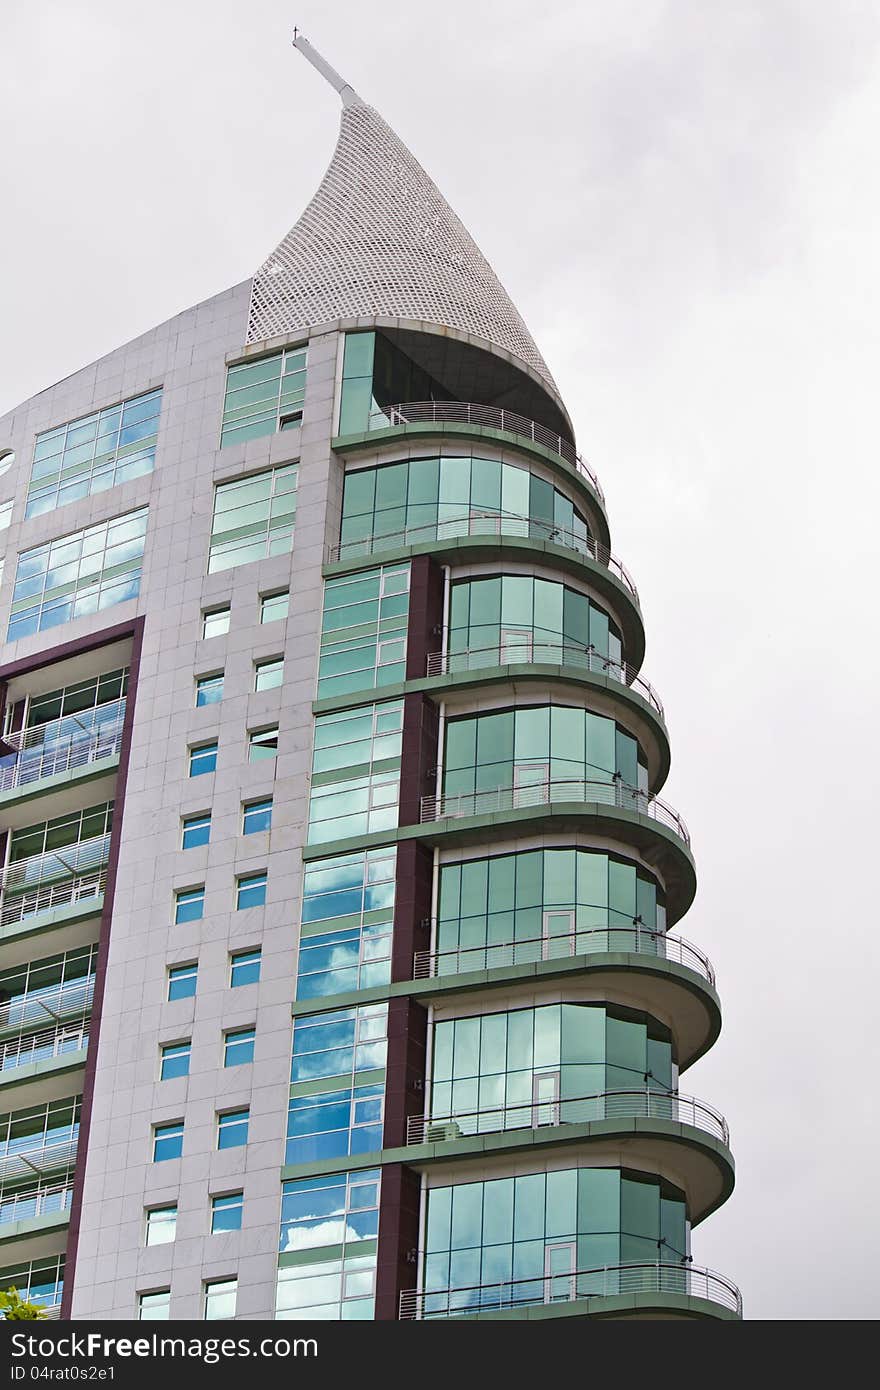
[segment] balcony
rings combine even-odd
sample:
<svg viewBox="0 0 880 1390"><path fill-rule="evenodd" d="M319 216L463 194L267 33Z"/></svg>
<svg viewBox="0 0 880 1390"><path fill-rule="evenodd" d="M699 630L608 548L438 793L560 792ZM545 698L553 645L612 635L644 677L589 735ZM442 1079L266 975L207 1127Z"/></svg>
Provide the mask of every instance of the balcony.
<svg viewBox="0 0 880 1390"><path fill-rule="evenodd" d="M105 887L107 859L109 855L110 831L103 835L77 842L59 849L10 863L4 875L0 895L0 928L13 926L61 907L80 905L94 900L96 909Z"/></svg>
<svg viewBox="0 0 880 1390"><path fill-rule="evenodd" d="M690 835L682 817L672 808L657 797L624 783L619 779L596 781L582 779L550 779L530 785L499 787L480 792L423 797L421 801L421 824L467 817L492 816L522 809L534 809L559 803L582 803L586 805L606 805L633 812L653 820L670 829L690 848Z"/></svg>
<svg viewBox="0 0 880 1390"><path fill-rule="evenodd" d="M26 1178L56 1171L70 1166L75 1162L78 1139L78 1124L67 1128L56 1135L41 1133L19 1140L10 1141L0 1155L0 1179Z"/></svg>
<svg viewBox="0 0 880 1390"><path fill-rule="evenodd" d="M608 1091L583 1097L541 1100L450 1115L410 1116L407 1121L407 1145L442 1144L477 1135L495 1134L519 1129L558 1128L606 1120L641 1118L657 1119L696 1128L729 1146L729 1131L725 1118L713 1108L689 1096L644 1089Z"/></svg>
<svg viewBox="0 0 880 1390"><path fill-rule="evenodd" d="M0 1041L0 1084L9 1078L2 1074L20 1067L57 1058L84 1050L88 1047L89 1031L88 1021L73 1025L59 1025L52 1029L18 1035Z"/></svg>
<svg viewBox="0 0 880 1390"><path fill-rule="evenodd" d="M0 1004L0 1030L18 1026L20 1030L41 1023L56 1023L64 1019L84 1015L90 1010L93 999L95 976L91 974L60 984L55 988L24 995Z"/></svg>
<svg viewBox="0 0 880 1390"><path fill-rule="evenodd" d="M632 690L643 698L661 719L665 720L664 707L654 688L639 675L635 667L604 656L591 647L580 647L561 641L546 642L523 639L518 646L500 643L487 647L430 653L427 658L427 677L439 677L464 672L492 669L508 665L550 665L568 667L607 677Z"/></svg>
<svg viewBox="0 0 880 1390"><path fill-rule="evenodd" d="M386 406L371 413L368 427L370 431L400 427L412 424L455 424L492 429L519 436L556 454L584 478L604 505L604 494L595 471L582 459L568 439L517 413L475 403L455 401L428 401L424 402L409 402Z"/></svg>
<svg viewBox="0 0 880 1390"><path fill-rule="evenodd" d="M594 561L607 570L623 585L635 603L639 603L638 590L629 572L618 558L604 545L591 536L556 525L546 519L514 516L491 510L472 509L429 523L341 544L330 549L327 560L332 563L382 551L430 543L442 548L443 542L468 537L509 537L558 546Z"/></svg>
<svg viewBox="0 0 880 1390"><path fill-rule="evenodd" d="M711 986L715 986L715 972L708 958L694 946L682 938L655 931L635 922L630 926L609 926L583 929L573 926L570 934L563 937L547 936L473 946L461 946L445 951L424 951L414 954L413 979L432 978L567 958L594 953L633 953L682 965L698 974Z"/></svg>
<svg viewBox="0 0 880 1390"><path fill-rule="evenodd" d="M23 1220L66 1213L70 1209L73 1193L73 1179L70 1177L63 1182L51 1185L38 1185L6 1194L0 1189L0 1236L2 1236L2 1226Z"/></svg>
<svg viewBox="0 0 880 1390"><path fill-rule="evenodd" d="M73 771L85 770L118 757L123 731L126 700L122 698L78 716L72 715L7 736L5 743L14 748L15 752L0 759L0 794L31 787L49 778Z"/></svg>
<svg viewBox="0 0 880 1390"><path fill-rule="evenodd" d="M713 1316L712 1309L682 1305L681 1300L692 1300L718 1308L718 1316L742 1317L742 1300L738 1288L721 1274L688 1264L659 1262L647 1264L635 1263L601 1267L483 1285L433 1290L407 1290L400 1293L400 1320L473 1316L496 1316L530 1307L570 1305L584 1300L584 1315L604 1312L599 1300L615 1299L618 1305L613 1311L624 1311L619 1302L624 1299L634 1312L665 1304L686 1314Z"/></svg>

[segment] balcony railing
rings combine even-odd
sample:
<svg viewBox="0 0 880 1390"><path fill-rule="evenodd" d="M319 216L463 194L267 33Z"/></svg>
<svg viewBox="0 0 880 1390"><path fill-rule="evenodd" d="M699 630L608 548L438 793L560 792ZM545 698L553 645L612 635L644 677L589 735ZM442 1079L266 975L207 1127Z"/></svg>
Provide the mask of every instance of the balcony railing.
<svg viewBox="0 0 880 1390"><path fill-rule="evenodd" d="M61 906L98 897L104 890L111 831L103 835L80 841L53 851L12 862L5 871L0 899L0 926L4 926Z"/></svg>
<svg viewBox="0 0 880 1390"><path fill-rule="evenodd" d="M507 536L554 544L595 560L619 579L638 603L638 591L632 578L622 562L605 546L589 535L556 525L544 519L507 515L500 512L482 509L472 509L453 515L446 515L436 521L342 543L328 551L328 559L332 562L388 549L471 536Z"/></svg>
<svg viewBox="0 0 880 1390"><path fill-rule="evenodd" d="M5 927L62 907L100 899L103 895L106 883L106 868L70 878L63 882L46 887L10 896L3 894L0 898L0 927Z"/></svg>
<svg viewBox="0 0 880 1390"><path fill-rule="evenodd" d="M604 504L604 494L595 471L579 455L570 441L540 424L514 412L476 403L453 401L400 402L373 411L369 418L370 431L419 423L458 423L481 426L515 434L539 444L556 453L585 478Z"/></svg>
<svg viewBox="0 0 880 1390"><path fill-rule="evenodd" d="M87 1047L89 1035L88 1022L75 1026L59 1026L53 1029L21 1035L0 1042L0 1072L61 1056L67 1053L79 1051Z"/></svg>
<svg viewBox="0 0 880 1390"><path fill-rule="evenodd" d="M0 1155L0 1180L37 1175L44 1172L51 1172L75 1163L78 1139L78 1125L72 1130L68 1128L55 1138L42 1134L34 1135L33 1140L13 1141Z"/></svg>
<svg viewBox="0 0 880 1390"><path fill-rule="evenodd" d="M715 982L714 969L706 956L685 939L652 930L638 923L628 926L606 926L594 928L574 927L564 935L551 935L473 946L460 946L444 951L424 951L414 954L413 979L432 978L548 960L563 959L593 953L637 953L683 965L699 974L712 986ZM436 919L430 924L436 927Z"/></svg>
<svg viewBox="0 0 880 1390"><path fill-rule="evenodd" d="M576 1300L638 1294L682 1295L705 1300L742 1316L742 1300L738 1288L723 1276L707 1269L684 1263L632 1263L563 1272L550 1271L544 1276L471 1286L433 1290L405 1290L400 1294L400 1320L453 1317L544 1304L569 1303Z"/></svg>
<svg viewBox="0 0 880 1390"><path fill-rule="evenodd" d="M460 672L516 664L545 664L566 666L607 676L641 695L664 720L665 716L663 704L653 687L639 675L636 668L603 655L591 647L583 647L560 641L535 641L526 634L519 643L515 638L488 646L430 653L427 658L427 677L442 676Z"/></svg>
<svg viewBox="0 0 880 1390"><path fill-rule="evenodd" d="M407 1122L407 1144L443 1143L477 1135L505 1132L518 1129L559 1128L607 1119L646 1118L665 1120L697 1128L729 1145L729 1132L726 1120L718 1111L695 1098L656 1090L611 1090L582 1097L541 1099L511 1105L487 1107L478 1111L441 1115L409 1116Z"/></svg>
<svg viewBox="0 0 880 1390"><path fill-rule="evenodd" d="M0 760L0 792L35 783L49 777L115 757L118 753L121 742L126 701L124 697L81 716L70 716L11 735L5 741L16 748L16 752Z"/></svg>
<svg viewBox="0 0 880 1390"><path fill-rule="evenodd" d="M62 1213L70 1209L73 1192L73 1181L69 1179L63 1183L50 1186L38 1186L13 1192L8 1195L0 1193L0 1224L5 1224L25 1219L56 1213Z"/></svg>
<svg viewBox="0 0 880 1390"><path fill-rule="evenodd" d="M95 978L94 973L63 983L54 988L23 995L0 1003L0 1030L17 1026L21 1028L42 1022L54 1022L86 1013L92 1006Z"/></svg>
<svg viewBox="0 0 880 1390"><path fill-rule="evenodd" d="M578 779L552 779L530 785L500 787L478 792L422 797L420 822L435 822L440 820L502 813L524 808L532 808L566 802L608 805L636 812L670 828L690 847L690 836L682 817L672 808L655 796L630 786L617 779L607 782Z"/></svg>

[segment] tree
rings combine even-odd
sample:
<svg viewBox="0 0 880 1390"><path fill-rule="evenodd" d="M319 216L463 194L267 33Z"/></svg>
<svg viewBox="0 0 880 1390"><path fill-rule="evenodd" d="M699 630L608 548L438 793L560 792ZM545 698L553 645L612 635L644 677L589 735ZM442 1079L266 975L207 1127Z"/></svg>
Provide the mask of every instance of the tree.
<svg viewBox="0 0 880 1390"><path fill-rule="evenodd" d="M23 1299L14 1286L0 1292L0 1310L6 1320L35 1320L46 1319L48 1315L43 1308L36 1304Z"/></svg>

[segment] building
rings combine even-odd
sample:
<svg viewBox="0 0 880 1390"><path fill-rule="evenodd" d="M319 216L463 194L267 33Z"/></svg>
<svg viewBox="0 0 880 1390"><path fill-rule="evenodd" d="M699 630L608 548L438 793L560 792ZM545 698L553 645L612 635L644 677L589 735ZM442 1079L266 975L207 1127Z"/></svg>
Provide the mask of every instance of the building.
<svg viewBox="0 0 880 1390"><path fill-rule="evenodd" d="M690 1230L730 1195L734 1180L726 1123L712 1106L679 1094L679 1075L715 1042L721 1021L712 968L699 949L670 934L695 897L695 870L685 823L659 796L671 761L663 704L640 672L645 636L635 583L612 551L602 488L576 451L572 425L543 357L492 270L424 171L380 117L298 37L297 45L343 97L342 134L324 180L300 220L252 279L195 306L21 405L0 421L0 506L6 553L0 607L4 717L0 763L2 1116L1 1278L67 1319L741 1316L737 1288L691 1261Z"/></svg>

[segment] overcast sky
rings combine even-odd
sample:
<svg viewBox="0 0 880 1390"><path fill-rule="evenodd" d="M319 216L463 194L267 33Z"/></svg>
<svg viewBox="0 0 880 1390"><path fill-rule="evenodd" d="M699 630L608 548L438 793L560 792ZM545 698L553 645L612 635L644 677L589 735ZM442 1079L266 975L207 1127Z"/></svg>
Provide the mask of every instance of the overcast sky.
<svg viewBox="0 0 880 1390"><path fill-rule="evenodd" d="M880 9L874 0L449 0L431 7L404 0L151 0L3 0L0 21L4 84L0 224L0 412L181 310L251 275L303 209L331 156L340 117L337 98L289 44L294 22L393 127L431 174L499 274L553 370L574 421L580 449L597 469L608 496L613 545L639 584L649 637L644 672L666 702L673 743L673 767L664 795L689 821L701 880L696 904L678 929L714 959L726 1016L720 1041L681 1084L728 1115L739 1175L732 1200L694 1233L693 1257L740 1283L748 1318L870 1318L878 1313L878 902L877 615L878 444Z"/></svg>

